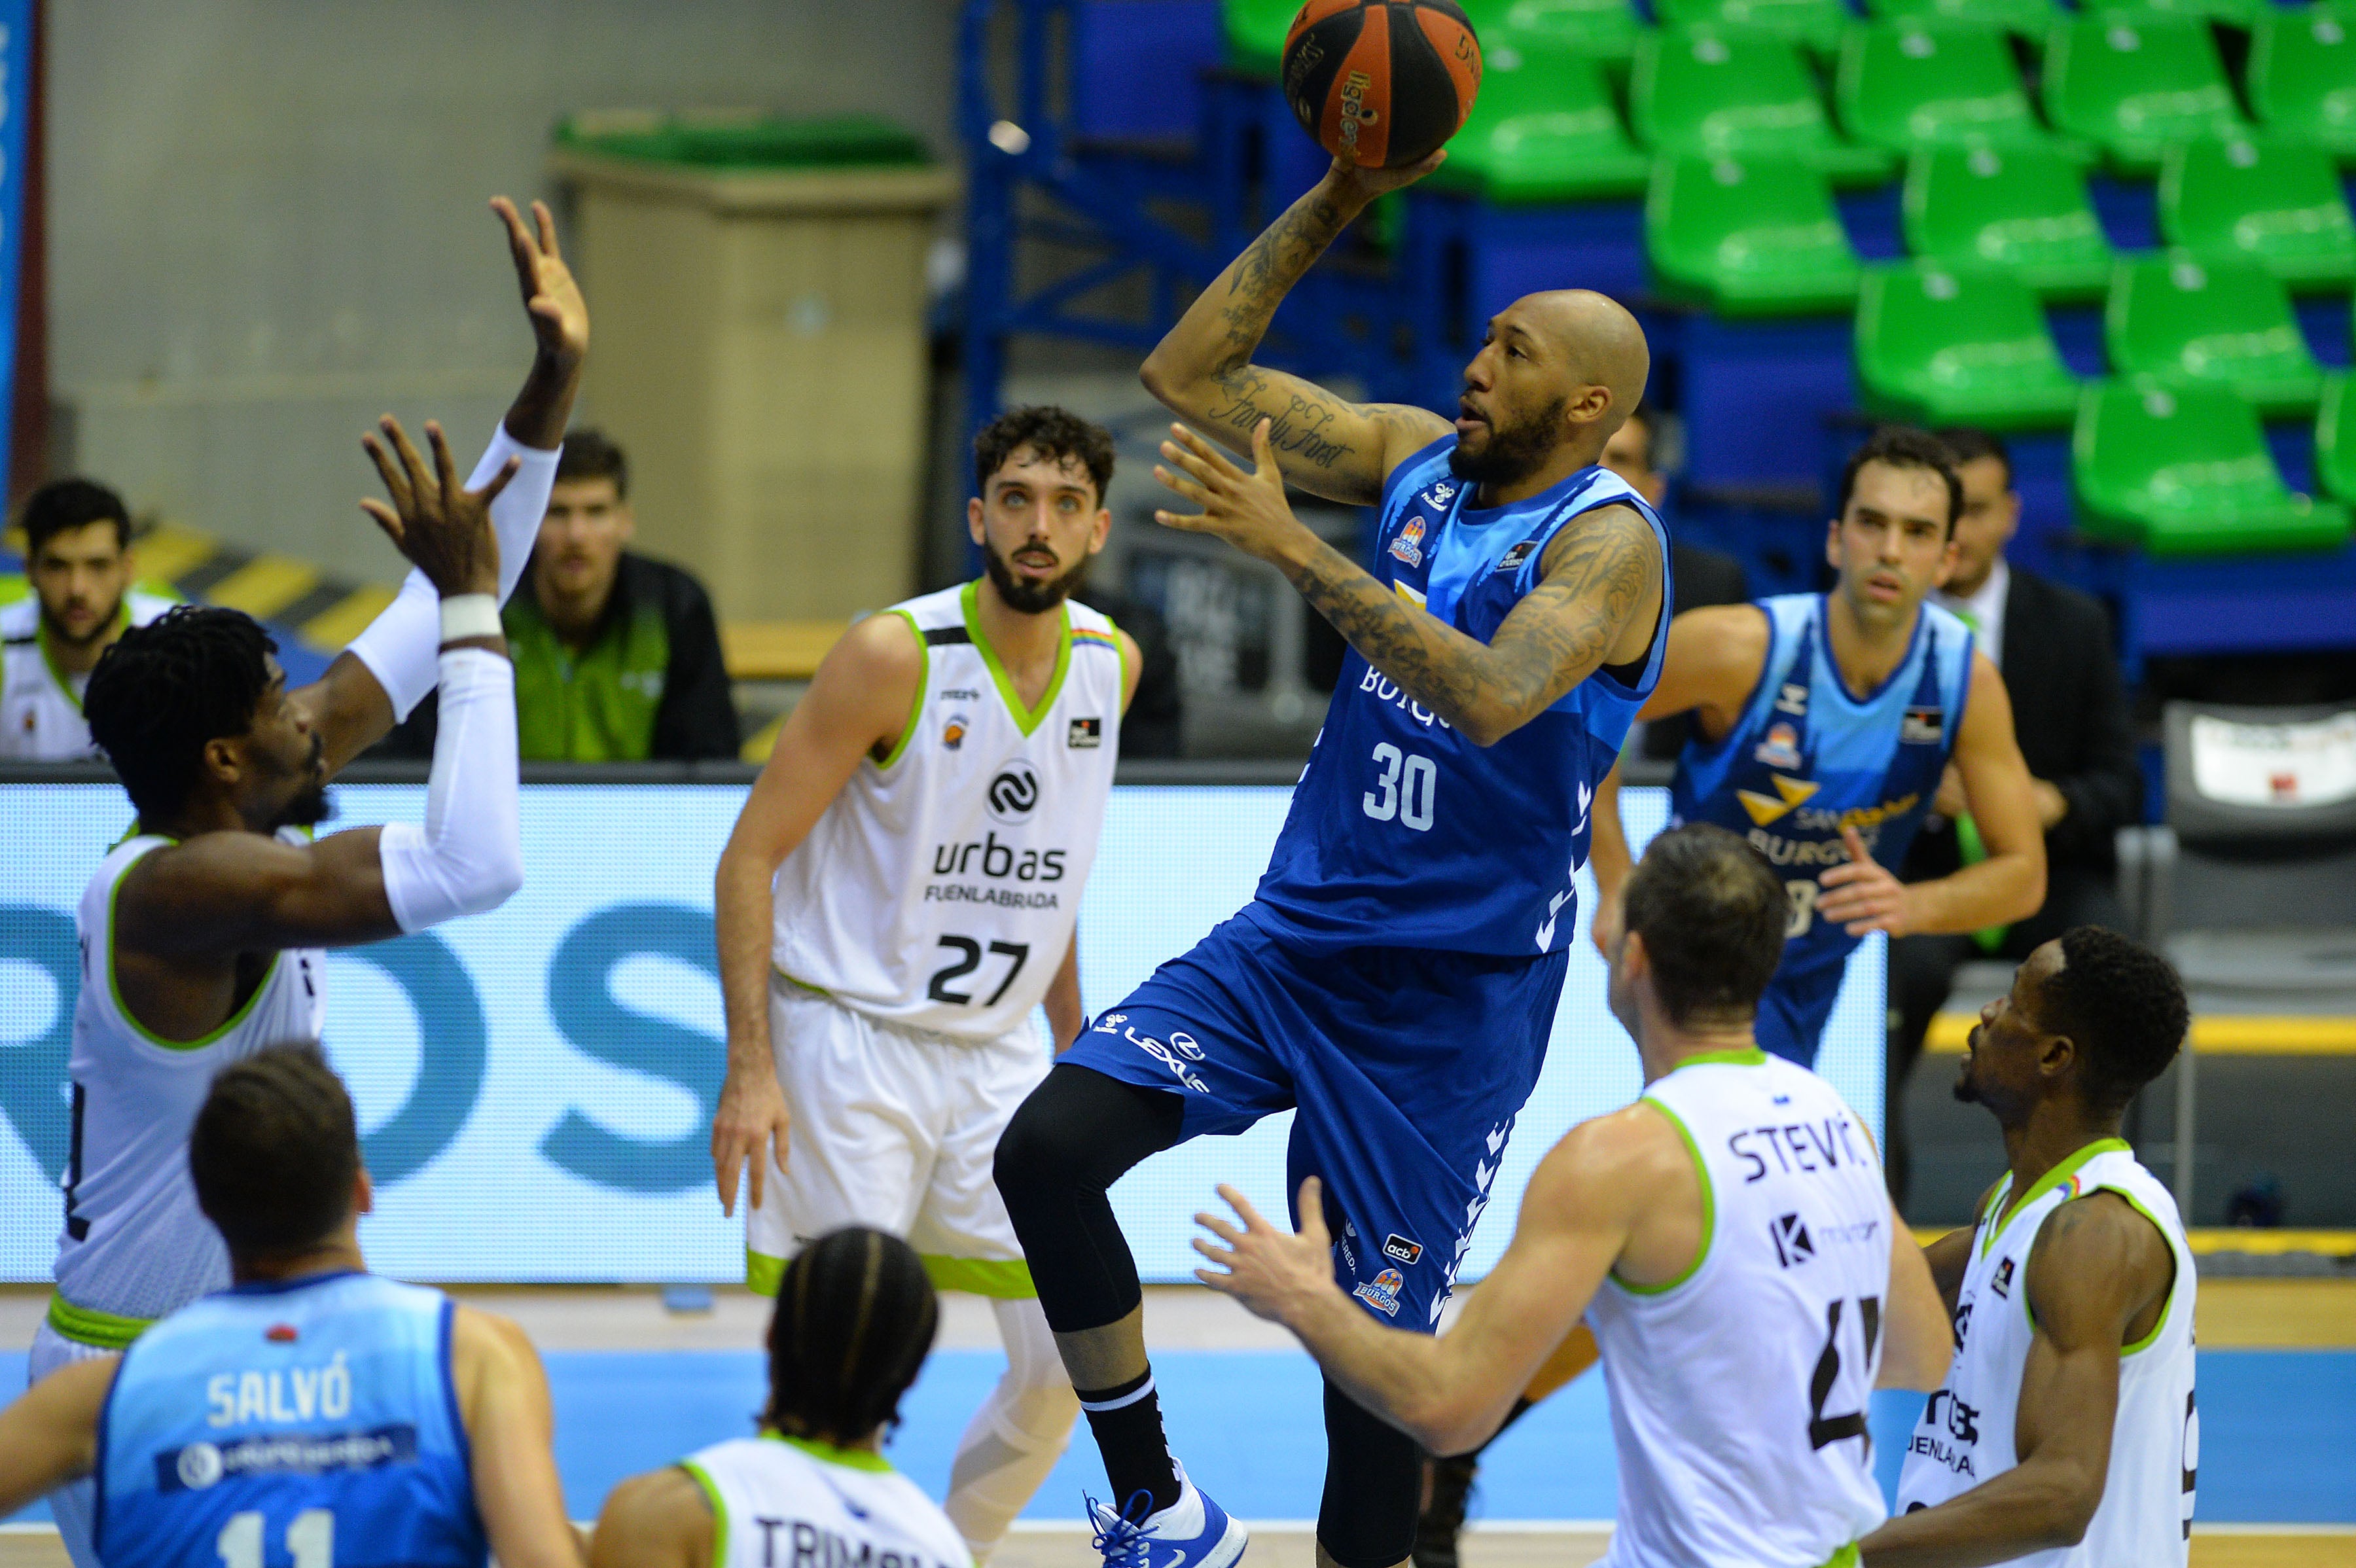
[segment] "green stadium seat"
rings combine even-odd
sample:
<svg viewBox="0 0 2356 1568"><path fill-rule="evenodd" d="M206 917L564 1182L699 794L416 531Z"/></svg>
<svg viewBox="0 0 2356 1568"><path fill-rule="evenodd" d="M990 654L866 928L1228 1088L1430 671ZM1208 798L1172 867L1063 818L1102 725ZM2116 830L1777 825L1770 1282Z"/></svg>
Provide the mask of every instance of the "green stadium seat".
<svg viewBox="0 0 2356 1568"><path fill-rule="evenodd" d="M1829 56L1837 48L1843 28L1851 16L1842 0L1653 0L1655 14L1663 26L1746 28L1766 31L1803 45L1822 56Z"/></svg>
<svg viewBox="0 0 2356 1568"><path fill-rule="evenodd" d="M2063 367L2035 294L2018 276L2003 271L1948 269L1934 263L1915 263L1868 268L1862 282L1854 348L1860 389L1868 413L1927 427L1965 424L1998 430L2068 427L2077 406L2081 385Z"/></svg>
<svg viewBox="0 0 2356 1568"><path fill-rule="evenodd" d="M2072 432L2072 468L2082 531L2094 537L2140 545L2153 555L2204 555L2341 548L2350 535L2346 509L2290 492L2275 465L2254 409L2227 387L2113 381L2091 385L2083 395Z"/></svg>
<svg viewBox="0 0 2356 1568"><path fill-rule="evenodd" d="M2323 1L2315 5L2266 9L2254 24L2245 81L2254 114L2272 131L2319 142L2343 162L2356 162L2356 6Z"/></svg>
<svg viewBox="0 0 2356 1568"><path fill-rule="evenodd" d="M2323 491L2342 503L2356 501L2356 399L2349 396L2351 378L2344 374L2327 375L2319 403L2316 433L2316 469L2318 484Z"/></svg>
<svg viewBox="0 0 2356 1568"><path fill-rule="evenodd" d="M2253 261L2204 261L2178 251L2123 258L2115 274L2104 315L2104 338L2111 365L2118 373L2218 383L2231 388L2265 414L2284 415L2312 413L2320 393L2321 372L2295 317L2286 286Z"/></svg>
<svg viewBox="0 0 2356 1568"><path fill-rule="evenodd" d="M1857 300L1859 264L1835 209L1826 176L1794 156L1711 159L1688 154L1662 158L1655 166L1645 209L1646 248L1656 290L1667 298L1702 306L1727 316L1770 316L1847 311Z"/></svg>
<svg viewBox="0 0 2356 1568"><path fill-rule="evenodd" d="M1279 73L1283 46L1292 21L1300 8L1300 0L1222 0L1222 19L1230 65L1272 76Z"/></svg>
<svg viewBox="0 0 2356 1568"><path fill-rule="evenodd" d="M1999 267L2012 270L2042 296L2051 300L2100 296L2108 284L2115 256L2088 199L2083 173L2071 154L2058 145L2008 147L1937 147L1916 152L1910 161L1902 199L1903 232L1912 253L1954 267Z"/></svg>
<svg viewBox="0 0 2356 1568"><path fill-rule="evenodd" d="M2082 9L2117 12L2148 11L2198 17L2245 29L2251 27L2262 11L2272 9L2276 0L2100 0L2096 3L2082 5Z"/></svg>
<svg viewBox="0 0 2356 1568"><path fill-rule="evenodd" d="M1623 66L1632 59L1644 26L1627 0L1469 0L1462 5L1483 44L1484 57L1492 61L1501 48L1523 49L1534 42L1543 50L1547 45L1569 46L1591 58Z"/></svg>
<svg viewBox="0 0 2356 1568"><path fill-rule="evenodd" d="M2244 129L2211 31L2204 19L2188 15L2114 11L2083 13L2055 25L2047 37L2042 89L2049 117L2057 132L2100 146L2112 166L2122 173L2145 177L2156 173L2164 146L2204 135L2229 134Z"/></svg>
<svg viewBox="0 0 2356 1568"><path fill-rule="evenodd" d="M1890 177L1895 161L1886 150L1847 144L1837 134L1825 112L1813 74L1792 42L1754 29L1699 27L1661 29L1640 39L1631 82L1631 117L1638 140L1655 154L1742 159L1763 156L1793 156L1844 184L1874 184Z"/></svg>
<svg viewBox="0 0 2356 1568"><path fill-rule="evenodd" d="M1922 17L1905 17L1851 26L1842 39L1836 76L1835 102L1842 126L1855 141L1904 155L1919 145L1993 144L2002 145L2051 139L2035 116L2002 34L1992 26L1947 23Z"/></svg>
<svg viewBox="0 0 2356 1568"><path fill-rule="evenodd" d="M2166 242L2208 259L2254 260L2295 289L2342 287L2356 280L2356 226L2331 156L2318 145L2267 137L2235 137L2181 144L2166 153L2159 185L2159 223Z"/></svg>
<svg viewBox="0 0 2356 1568"><path fill-rule="evenodd" d="M1867 14L1878 19L1939 20L1999 28L2040 42L2056 20L2066 14L2051 0L1867 0Z"/></svg>
<svg viewBox="0 0 2356 1568"><path fill-rule="evenodd" d="M1448 158L1431 178L1436 186L1472 191L1501 204L1526 204L1636 196L1645 189L1651 161L1633 145L1621 121L1601 61L1583 54L1574 46L1526 35L1512 45L1489 44L1481 91L1465 126L1449 143Z"/></svg>

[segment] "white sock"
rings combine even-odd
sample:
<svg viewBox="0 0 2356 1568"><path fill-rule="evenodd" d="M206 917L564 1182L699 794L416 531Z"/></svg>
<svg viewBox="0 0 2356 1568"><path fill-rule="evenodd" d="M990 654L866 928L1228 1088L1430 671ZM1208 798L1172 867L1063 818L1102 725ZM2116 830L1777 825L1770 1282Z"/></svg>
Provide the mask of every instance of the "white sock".
<svg viewBox="0 0 2356 1568"><path fill-rule="evenodd" d="M945 1509L980 1563L984 1563L1063 1454L1078 1413L1078 1403L1038 1302L1032 1300L996 1300L991 1303L1009 1357L1009 1369L968 1425L956 1452Z"/></svg>

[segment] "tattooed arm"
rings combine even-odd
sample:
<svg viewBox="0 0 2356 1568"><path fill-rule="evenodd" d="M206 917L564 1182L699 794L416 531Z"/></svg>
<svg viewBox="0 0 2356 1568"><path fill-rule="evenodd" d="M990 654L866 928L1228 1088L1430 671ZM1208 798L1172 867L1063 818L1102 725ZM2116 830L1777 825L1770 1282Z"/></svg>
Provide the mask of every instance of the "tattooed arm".
<svg viewBox="0 0 2356 1568"><path fill-rule="evenodd" d="M1161 453L1183 474L1157 466L1155 478L1205 510L1192 516L1156 511L1163 525L1215 534L1280 569L1307 600L1374 666L1415 700L1485 747L1529 722L1599 667L1643 658L1663 609L1660 550L1650 525L1630 507L1608 504L1580 514L1557 533L1541 562L1542 582L1508 614L1491 641L1483 644L1405 600L1299 522L1285 500L1269 420L1252 432L1256 470L1246 473L1192 431L1175 425Z"/></svg>
<svg viewBox="0 0 2356 1568"><path fill-rule="evenodd" d="M1279 305L1347 224L1377 195L1404 185L1436 167L1444 155L1403 170L1362 169L1338 162L1203 292L1143 364L1141 379L1156 398L1237 452L1250 452L1253 428L1264 418L1271 423L1270 444L1286 479L1312 494L1349 504L1373 504L1390 468L1453 428L1437 413L1400 404L1354 404L1301 378L1249 363Z"/></svg>

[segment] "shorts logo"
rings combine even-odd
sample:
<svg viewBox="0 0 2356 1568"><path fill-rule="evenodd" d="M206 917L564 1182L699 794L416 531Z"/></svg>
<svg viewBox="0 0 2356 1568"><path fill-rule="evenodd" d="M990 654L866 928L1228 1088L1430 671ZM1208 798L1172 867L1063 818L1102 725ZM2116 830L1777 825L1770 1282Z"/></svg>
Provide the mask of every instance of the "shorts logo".
<svg viewBox="0 0 2356 1568"><path fill-rule="evenodd" d="M1804 759L1798 748L1798 731L1789 723L1778 722L1770 727L1762 742L1754 750L1754 759L1768 768L1796 772L1804 767Z"/></svg>
<svg viewBox="0 0 2356 1568"><path fill-rule="evenodd" d="M1500 574L1515 572L1537 551L1537 542L1526 540L1514 544L1503 554L1494 571Z"/></svg>
<svg viewBox="0 0 2356 1568"><path fill-rule="evenodd" d="M1072 718L1067 732L1067 748L1079 749L1100 748L1102 740L1102 717Z"/></svg>
<svg viewBox="0 0 2356 1568"><path fill-rule="evenodd" d="M1039 803L1041 791L1037 772L1028 761L1018 757L1003 764L989 784L985 801L991 815L1002 823L1018 824L1028 821Z"/></svg>
<svg viewBox="0 0 2356 1568"><path fill-rule="evenodd" d="M969 727L970 721L967 715L960 713L951 714L945 722L941 739L944 749L954 751L959 749Z"/></svg>
<svg viewBox="0 0 2356 1568"><path fill-rule="evenodd" d="M2015 1260L2009 1256L2000 1261L1999 1266L1990 1283L1990 1287L1998 1297L2008 1298L2015 1269Z"/></svg>
<svg viewBox="0 0 2356 1568"><path fill-rule="evenodd" d="M1118 1032L1130 1043L1159 1062L1191 1090L1206 1094L1210 1092L1208 1085L1188 1069L1188 1060L1201 1060L1204 1053L1193 1038L1183 1032L1173 1032L1170 1044L1148 1036L1141 1036L1132 1028L1120 1028ZM1098 1026L1098 1032L1115 1033L1115 1026L1121 1024L1125 1015L1108 1015Z"/></svg>
<svg viewBox="0 0 2356 1568"><path fill-rule="evenodd" d="M1200 1062L1205 1058L1206 1053L1192 1036L1183 1031L1172 1031L1169 1045L1190 1061Z"/></svg>
<svg viewBox="0 0 2356 1568"><path fill-rule="evenodd" d="M1395 1269L1385 1268L1371 1281L1360 1283L1352 1293L1355 1297L1364 1301L1387 1316L1396 1316L1399 1307L1399 1293L1404 1287L1404 1277Z"/></svg>
<svg viewBox="0 0 2356 1568"><path fill-rule="evenodd" d="M1410 517L1389 546L1389 553L1396 559L1410 566L1419 565L1422 559L1421 542L1425 536L1428 523L1419 515Z"/></svg>
<svg viewBox="0 0 2356 1568"><path fill-rule="evenodd" d="M1900 738L1902 745L1940 745L1944 738L1944 710L1936 706L1912 706L1906 709L1902 717Z"/></svg>
<svg viewBox="0 0 2356 1568"><path fill-rule="evenodd" d="M1385 1256L1411 1267L1419 1261L1423 1251L1421 1244L1397 1233L1391 1233L1387 1236L1383 1250Z"/></svg>
<svg viewBox="0 0 2356 1568"><path fill-rule="evenodd" d="M1772 1226L1771 1236L1778 1255L1780 1265L1787 1269L1806 1262L1815 1255L1815 1246L1801 1216L1796 1211L1777 1216Z"/></svg>

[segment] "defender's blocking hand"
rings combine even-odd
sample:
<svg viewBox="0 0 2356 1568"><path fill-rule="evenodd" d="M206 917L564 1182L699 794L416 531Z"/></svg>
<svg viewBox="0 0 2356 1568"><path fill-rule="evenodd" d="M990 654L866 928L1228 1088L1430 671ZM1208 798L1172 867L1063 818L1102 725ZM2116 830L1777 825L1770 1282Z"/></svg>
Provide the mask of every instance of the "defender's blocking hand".
<svg viewBox="0 0 2356 1568"><path fill-rule="evenodd" d="M1216 1191L1242 1220L1241 1230L1208 1211L1195 1215L1196 1222L1226 1243L1223 1248L1197 1237L1192 1246L1217 1268L1194 1270L1197 1280L1237 1299L1256 1316L1290 1325L1305 1304L1337 1289L1333 1278L1332 1240L1323 1216L1322 1185L1316 1176L1305 1178L1299 1194L1300 1231L1289 1234L1269 1224L1237 1189L1223 1183Z"/></svg>

